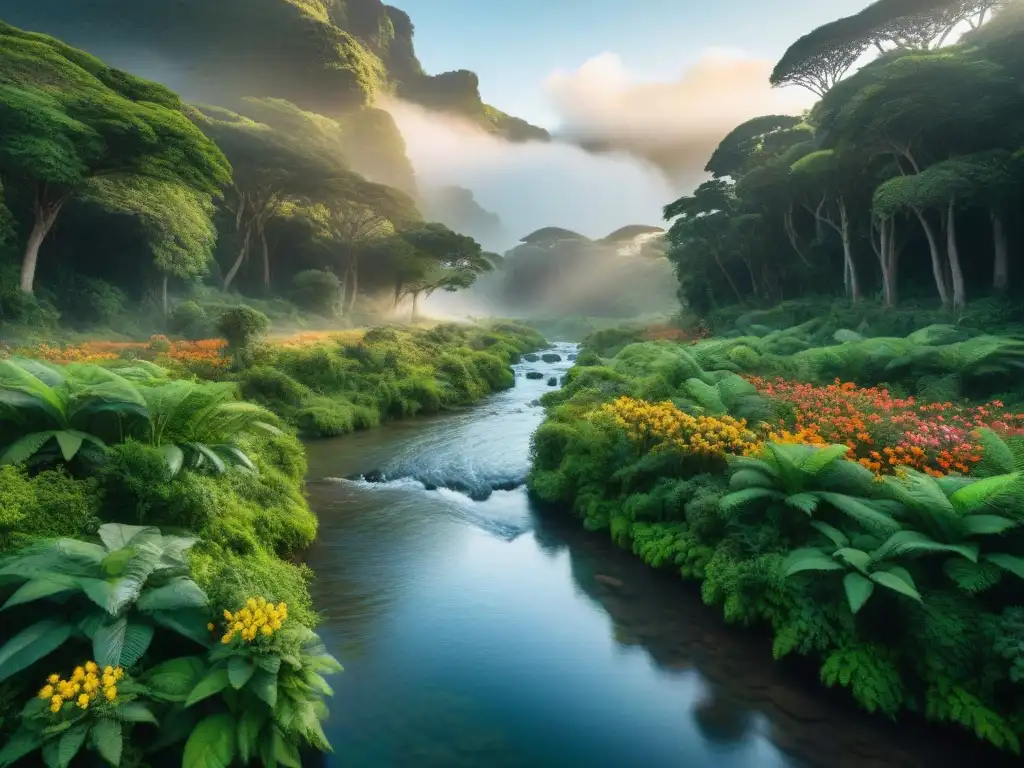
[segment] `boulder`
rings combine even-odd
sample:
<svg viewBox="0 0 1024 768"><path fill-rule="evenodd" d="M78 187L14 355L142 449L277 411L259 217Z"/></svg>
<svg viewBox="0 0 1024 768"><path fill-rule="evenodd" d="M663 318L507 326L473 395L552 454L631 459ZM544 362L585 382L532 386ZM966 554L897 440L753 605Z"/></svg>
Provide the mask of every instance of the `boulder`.
<svg viewBox="0 0 1024 768"><path fill-rule="evenodd" d="M543 373L536 371L528 371L525 375L526 379L536 380L543 379Z"/></svg>
<svg viewBox="0 0 1024 768"><path fill-rule="evenodd" d="M547 386L552 387L554 387L558 385L558 381L557 377L550 377L547 382Z"/></svg>
<svg viewBox="0 0 1024 768"><path fill-rule="evenodd" d="M532 353L529 353L522 355L522 360L529 362L538 362L540 359L539 355Z"/></svg>
<svg viewBox="0 0 1024 768"><path fill-rule="evenodd" d="M553 363L560 362L562 359L560 355L553 353L546 353L541 356L542 361L546 363Z"/></svg>

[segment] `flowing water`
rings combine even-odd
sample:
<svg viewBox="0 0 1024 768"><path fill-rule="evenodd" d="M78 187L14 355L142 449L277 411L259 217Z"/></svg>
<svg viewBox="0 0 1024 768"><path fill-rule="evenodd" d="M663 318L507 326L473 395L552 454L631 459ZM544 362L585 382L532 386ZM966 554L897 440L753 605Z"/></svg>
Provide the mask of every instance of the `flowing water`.
<svg viewBox="0 0 1024 768"><path fill-rule="evenodd" d="M560 345L563 362L518 364L516 387L462 412L412 421L310 446L310 498L321 519L320 535L307 560L317 575L313 597L324 618L319 632L347 669L333 680L336 690L326 731L336 751L323 760L330 768L578 768L793 766L994 766L998 759L972 742L904 723L897 726L860 714L843 696L823 690L803 671L771 661L769 640L755 632L725 628L717 610L703 606L695 589L672 576L654 571L565 516L535 508L521 485L529 466L529 437L544 415L535 400L548 390L547 377L565 375L573 347ZM543 380L525 379L528 370L542 371Z"/></svg>

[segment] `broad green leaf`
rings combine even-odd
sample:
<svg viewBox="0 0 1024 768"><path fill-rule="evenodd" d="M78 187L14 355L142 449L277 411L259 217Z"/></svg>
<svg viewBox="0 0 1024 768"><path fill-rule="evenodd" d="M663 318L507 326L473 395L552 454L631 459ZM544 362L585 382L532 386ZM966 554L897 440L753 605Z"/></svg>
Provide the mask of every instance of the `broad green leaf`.
<svg viewBox="0 0 1024 768"><path fill-rule="evenodd" d="M986 535L998 535L1010 529L1017 527L1018 523L1008 518L997 515L974 514L963 517L963 524L964 530L969 536Z"/></svg>
<svg viewBox="0 0 1024 768"><path fill-rule="evenodd" d="M959 514L966 514L977 509L990 502L993 498L1006 491L1018 481L1020 473L1014 473L996 476L978 480L952 494L949 499Z"/></svg>
<svg viewBox="0 0 1024 768"><path fill-rule="evenodd" d="M96 628L93 635L93 658L100 667L113 666L119 666L124 647L128 624L127 617L122 616L117 618L109 618Z"/></svg>
<svg viewBox="0 0 1024 768"><path fill-rule="evenodd" d="M922 602L922 599L908 573L905 578L891 571L878 571L871 574L869 578L876 583L891 590L912 598L918 602Z"/></svg>
<svg viewBox="0 0 1024 768"><path fill-rule="evenodd" d="M872 555L876 560L881 560L902 555L918 555L934 553L958 553L972 562L977 562L978 556L978 546L973 544L952 545L939 542L924 534L916 531L904 530L891 535Z"/></svg>
<svg viewBox="0 0 1024 768"><path fill-rule="evenodd" d="M213 447L213 450L228 461L241 466L245 469L252 473L257 474L258 472L257 468L247 454L236 446L230 445L219 445Z"/></svg>
<svg viewBox="0 0 1024 768"><path fill-rule="evenodd" d="M255 667L251 660L247 658L238 656L234 656L228 660L228 671L229 681L234 689L239 690L245 686L253 676L255 671Z"/></svg>
<svg viewBox="0 0 1024 768"><path fill-rule="evenodd" d="M179 577L160 587L145 590L136 603L137 609L148 613L159 610L200 609L206 607L208 603L207 596L191 578Z"/></svg>
<svg viewBox="0 0 1024 768"><path fill-rule="evenodd" d="M136 701L129 701L120 705L119 710L120 716L124 722L139 723L147 723L159 725L159 723L152 711L143 703Z"/></svg>
<svg viewBox="0 0 1024 768"><path fill-rule="evenodd" d="M849 538L838 529L824 522L815 520L810 522L810 525L824 535L838 548L847 547L850 543Z"/></svg>
<svg viewBox="0 0 1024 768"><path fill-rule="evenodd" d="M26 582L14 592L0 610L61 594L78 591L79 587L78 581L72 577L58 574L38 577Z"/></svg>
<svg viewBox="0 0 1024 768"><path fill-rule="evenodd" d="M142 534L152 537L160 538L160 530L151 526L136 526L123 524L109 523L99 527L99 535L105 546L112 552L127 547Z"/></svg>
<svg viewBox="0 0 1024 768"><path fill-rule="evenodd" d="M211 640L210 632L207 628L208 616L202 611L186 609L178 609L173 611L164 611L156 610L151 612L147 615L159 625L170 629L202 646L209 647Z"/></svg>
<svg viewBox="0 0 1024 768"><path fill-rule="evenodd" d="M810 548L793 550L783 563L784 573L788 577L800 572L809 570L824 571L843 570L843 566L821 550Z"/></svg>
<svg viewBox="0 0 1024 768"><path fill-rule="evenodd" d="M185 706L190 707L199 702L224 690L229 684L229 679L227 670L221 667L213 670L206 675L195 687L186 699Z"/></svg>
<svg viewBox="0 0 1024 768"><path fill-rule="evenodd" d="M25 463L30 459L48 442L54 437L55 431L46 431L26 435L8 445L0 456L0 464L6 464L16 465Z"/></svg>
<svg viewBox="0 0 1024 768"><path fill-rule="evenodd" d="M90 733L90 742L97 753L109 764L113 766L119 766L121 761L123 748L123 733L120 721L109 718L98 718Z"/></svg>
<svg viewBox="0 0 1024 768"><path fill-rule="evenodd" d="M143 680L150 687L153 697L161 700L175 702L184 702L203 676L205 669L205 663L198 656L187 656L171 659L159 664L148 671Z"/></svg>
<svg viewBox="0 0 1024 768"><path fill-rule="evenodd" d="M993 587L1001 581L1004 572L998 566L985 560L983 555L980 563L973 563L961 557L948 558L943 565L944 573L961 589L972 594L978 594Z"/></svg>
<svg viewBox="0 0 1024 768"><path fill-rule="evenodd" d="M128 564L137 554L136 550L131 547L125 547L112 552L103 560L102 567L106 575L110 577L119 577L124 575L127 569Z"/></svg>
<svg viewBox="0 0 1024 768"><path fill-rule="evenodd" d="M888 513L877 508L869 501L860 499L844 494L828 492L820 492L816 495L855 521L870 532L886 535L898 530L901 526Z"/></svg>
<svg viewBox="0 0 1024 768"><path fill-rule="evenodd" d="M249 690L253 691L258 697L272 708L276 708L278 693L278 682L277 675L271 673L263 669L257 669L252 678Z"/></svg>
<svg viewBox="0 0 1024 768"><path fill-rule="evenodd" d="M234 717L228 714L217 714L200 721L190 735L184 749L182 768L230 768L236 756L236 723Z"/></svg>
<svg viewBox="0 0 1024 768"><path fill-rule="evenodd" d="M852 572L845 575L843 581L845 591L851 611L856 615L870 597L874 589L874 583L869 579L859 573Z"/></svg>
<svg viewBox="0 0 1024 768"><path fill-rule="evenodd" d="M0 768L7 768L26 756L38 750L42 745L43 739L40 733L34 730L31 731L21 728L6 740L0 748Z"/></svg>
<svg viewBox="0 0 1024 768"><path fill-rule="evenodd" d="M861 550L850 548L841 548L834 553L833 557L841 559L866 576L873 563L871 555Z"/></svg>
<svg viewBox="0 0 1024 768"><path fill-rule="evenodd" d="M58 765L62 768L67 768L82 749L90 729L89 724L81 722L73 725L62 734L58 743Z"/></svg>
<svg viewBox="0 0 1024 768"><path fill-rule="evenodd" d="M65 461L70 462L77 454L83 443L83 438L82 434L74 431L64 430L55 433L55 437L60 448Z"/></svg>
<svg viewBox="0 0 1024 768"><path fill-rule="evenodd" d="M983 560L993 563L1008 572L1020 578L1024 579L1024 558L1007 554L987 554L982 556Z"/></svg>
<svg viewBox="0 0 1024 768"><path fill-rule="evenodd" d="M184 462L184 453L178 445L170 444L166 444L159 447L166 461L169 472L172 477L176 477L180 472Z"/></svg>
<svg viewBox="0 0 1024 768"><path fill-rule="evenodd" d="M192 447L199 453L201 457L212 465L216 474L224 474L226 471L226 466L224 460L208 446L201 443L193 443Z"/></svg>
<svg viewBox="0 0 1024 768"><path fill-rule="evenodd" d="M110 581L95 579L83 579L81 583L85 594L96 604L112 616L116 616L122 609L132 604L140 595L143 585L134 579L120 578Z"/></svg>
<svg viewBox="0 0 1024 768"><path fill-rule="evenodd" d="M239 755L243 764L247 764L256 754L260 733L268 717L268 710L262 707L254 706L247 706L238 721L238 729L237 734Z"/></svg>
<svg viewBox="0 0 1024 768"><path fill-rule="evenodd" d="M72 635L75 626L61 619L49 618L33 624L14 635L0 650L0 682L24 671L35 662L43 659L66 642Z"/></svg>
<svg viewBox="0 0 1024 768"><path fill-rule="evenodd" d="M733 472L729 479L729 487L734 490L740 490L750 488L774 488L775 483L772 477L760 470L751 468L740 468Z"/></svg>
<svg viewBox="0 0 1024 768"><path fill-rule="evenodd" d="M279 764L288 768L302 768L300 755L296 746L286 738L279 728L274 727L272 733L272 754L274 758Z"/></svg>

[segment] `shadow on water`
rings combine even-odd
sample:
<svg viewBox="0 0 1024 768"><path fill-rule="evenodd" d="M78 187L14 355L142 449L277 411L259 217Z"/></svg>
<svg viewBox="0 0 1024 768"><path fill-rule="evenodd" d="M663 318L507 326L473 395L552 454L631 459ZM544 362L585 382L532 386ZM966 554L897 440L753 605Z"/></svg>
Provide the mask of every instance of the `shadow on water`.
<svg viewBox="0 0 1024 768"><path fill-rule="evenodd" d="M527 474L529 437L543 413L529 404L547 390L546 383L519 376L516 388L465 411L310 445L310 498L321 519L320 535L307 560L317 574L312 592L324 619L319 631L347 669L334 681L337 691L326 730L336 752L308 765L386 768L625 767L853 766L902 767L1000 764L1001 759L970 740L903 721L898 726L857 711L843 694L825 691L804 671L773 662L767 638L723 625L718 611L702 605L697 590L670 575L653 571L600 535L587 533L572 519L536 509L523 488L492 491L483 502L422 478L429 474L486 486ZM519 365L559 376L572 363ZM330 479L359 477L376 469L394 480L383 482Z"/></svg>

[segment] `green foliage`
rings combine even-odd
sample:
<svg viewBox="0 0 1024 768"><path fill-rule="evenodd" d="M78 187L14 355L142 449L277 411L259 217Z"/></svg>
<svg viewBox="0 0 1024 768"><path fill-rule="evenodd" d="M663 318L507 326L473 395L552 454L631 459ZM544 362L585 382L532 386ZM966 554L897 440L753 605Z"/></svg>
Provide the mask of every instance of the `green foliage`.
<svg viewBox="0 0 1024 768"><path fill-rule="evenodd" d="M229 347L233 350L244 350L250 347L265 335L269 327L269 320L265 314L249 307L242 305L229 310L220 316L217 322L217 330L227 340Z"/></svg>
<svg viewBox="0 0 1024 768"><path fill-rule="evenodd" d="M208 338L212 335L213 326L205 310L194 301L186 301L175 306L168 315L168 328L172 333L180 335L189 340L198 340Z"/></svg>
<svg viewBox="0 0 1024 768"><path fill-rule="evenodd" d="M699 580L704 603L720 607L726 621L747 626L770 625L775 658L796 654L815 660L825 685L846 687L861 707L894 719L905 708L967 729L1001 749L1019 750L1022 619L1015 603L1024 564L1020 547L1021 440L980 431L983 459L969 476L936 478L910 470L882 479L848 457L849 447L767 443L754 455L728 456L726 473L694 475L678 451L639 454L613 422L595 411L622 395L670 400L686 412L721 414L793 423L793 415L763 396L731 366L747 358L758 372L826 379L840 365L868 376L893 376L910 359L921 365L914 373L972 378L974 370L1013 370L1013 341L982 336L958 327L929 325L905 338L874 338L858 331L834 335L850 318L807 318L799 325L774 330L766 323L799 321L803 305L795 304L770 312L748 312L733 337L720 337L685 346L656 342L625 344L610 361L570 369L563 391L545 396L546 418L534 434L528 485L534 496L577 515L588 530L607 530L612 539L653 567L677 570L683 578ZM622 338L607 333L611 347Z"/></svg>
<svg viewBox="0 0 1024 768"><path fill-rule="evenodd" d="M295 275L292 280L292 299L299 306L321 315L329 317L334 315L342 298L340 281L334 273L317 270L306 270Z"/></svg>

